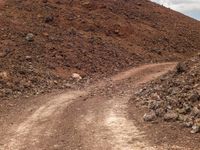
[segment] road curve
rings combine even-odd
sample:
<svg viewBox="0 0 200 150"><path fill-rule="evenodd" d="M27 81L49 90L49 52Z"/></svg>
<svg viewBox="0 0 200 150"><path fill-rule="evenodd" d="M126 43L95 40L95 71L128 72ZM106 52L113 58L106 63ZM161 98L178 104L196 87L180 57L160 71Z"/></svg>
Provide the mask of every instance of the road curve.
<svg viewBox="0 0 200 150"><path fill-rule="evenodd" d="M144 83L148 82L166 73L174 68L177 63L162 63L145 65L125 71L94 84L86 87L80 90L75 90L53 95L48 95L42 98L38 98L36 100L42 102L36 105L32 104L22 112L20 116L17 115L10 117L12 124L4 124L5 130L0 132L0 136L3 137L0 141L0 150L49 150L53 149L66 150L82 149L83 150L149 150L154 150L158 148L152 146L148 139L145 136L145 132L135 125L135 121L128 118L127 106L128 101L136 89Z"/></svg>

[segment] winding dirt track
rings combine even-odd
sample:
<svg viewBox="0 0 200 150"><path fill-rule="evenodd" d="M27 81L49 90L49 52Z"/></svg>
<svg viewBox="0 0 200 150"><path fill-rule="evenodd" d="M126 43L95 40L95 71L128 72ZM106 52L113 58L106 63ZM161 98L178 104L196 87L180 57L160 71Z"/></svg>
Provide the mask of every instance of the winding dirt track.
<svg viewBox="0 0 200 150"><path fill-rule="evenodd" d="M131 69L127 71L118 74L110 78L101 81L93 85L88 86L80 90L69 91L58 94L52 94L37 98L35 103L30 104L27 108L22 109L18 112L14 112L15 115L11 115L6 119L10 121L4 123L3 128L0 133L1 138L0 143L0 149L5 150L49 150L53 149L66 150L84 149L85 150L148 150L163 149L153 146L145 136L145 131L143 131L135 124L134 120L129 119L127 109L128 105L128 101L132 95L142 84L154 79L174 68L177 63L162 63L156 64L144 65L140 67Z"/></svg>

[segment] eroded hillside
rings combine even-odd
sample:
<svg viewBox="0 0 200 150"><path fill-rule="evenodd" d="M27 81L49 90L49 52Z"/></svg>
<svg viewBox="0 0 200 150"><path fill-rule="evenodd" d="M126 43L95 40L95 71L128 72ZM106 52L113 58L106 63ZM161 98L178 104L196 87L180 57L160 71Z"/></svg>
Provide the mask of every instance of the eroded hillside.
<svg viewBox="0 0 200 150"><path fill-rule="evenodd" d="M23 93L29 94L37 94L58 88L65 88L69 86L68 83L72 73L78 73L84 78L94 77L97 78L103 75L109 75L132 66L152 62L174 61L181 60L192 55L197 52L200 45L199 39L200 33L200 23L190 18L146 0L108 0L94 1L84 0L80 1L76 0L67 1L63 0L7 0L1 1L0 26L0 63L0 85L1 89L0 92L1 97L19 96Z"/></svg>

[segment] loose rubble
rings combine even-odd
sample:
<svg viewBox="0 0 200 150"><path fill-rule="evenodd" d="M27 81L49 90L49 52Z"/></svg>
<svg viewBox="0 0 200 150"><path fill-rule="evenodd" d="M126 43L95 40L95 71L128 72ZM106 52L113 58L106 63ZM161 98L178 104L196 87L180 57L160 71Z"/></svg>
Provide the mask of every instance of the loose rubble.
<svg viewBox="0 0 200 150"><path fill-rule="evenodd" d="M148 121L154 121L156 119L156 115L155 112L151 111L153 112L147 113L143 116L144 121L150 122Z"/></svg>
<svg viewBox="0 0 200 150"><path fill-rule="evenodd" d="M184 62L178 64L175 70L170 72L156 80L148 84L137 92L133 98L133 99L137 100L137 103L149 109L149 111L154 111L158 120L160 118L165 121L170 122L180 122L185 127L191 127L191 133L198 133L200 130L200 56L198 55Z"/></svg>

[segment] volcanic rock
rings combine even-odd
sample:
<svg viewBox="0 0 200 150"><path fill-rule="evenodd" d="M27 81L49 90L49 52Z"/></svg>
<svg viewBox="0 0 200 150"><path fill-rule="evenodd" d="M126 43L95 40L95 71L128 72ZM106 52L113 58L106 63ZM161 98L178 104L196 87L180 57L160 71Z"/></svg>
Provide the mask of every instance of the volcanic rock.
<svg viewBox="0 0 200 150"><path fill-rule="evenodd" d="M156 115L155 112L151 111L150 113L145 113L143 117L143 120L147 122L154 121L156 119Z"/></svg>

